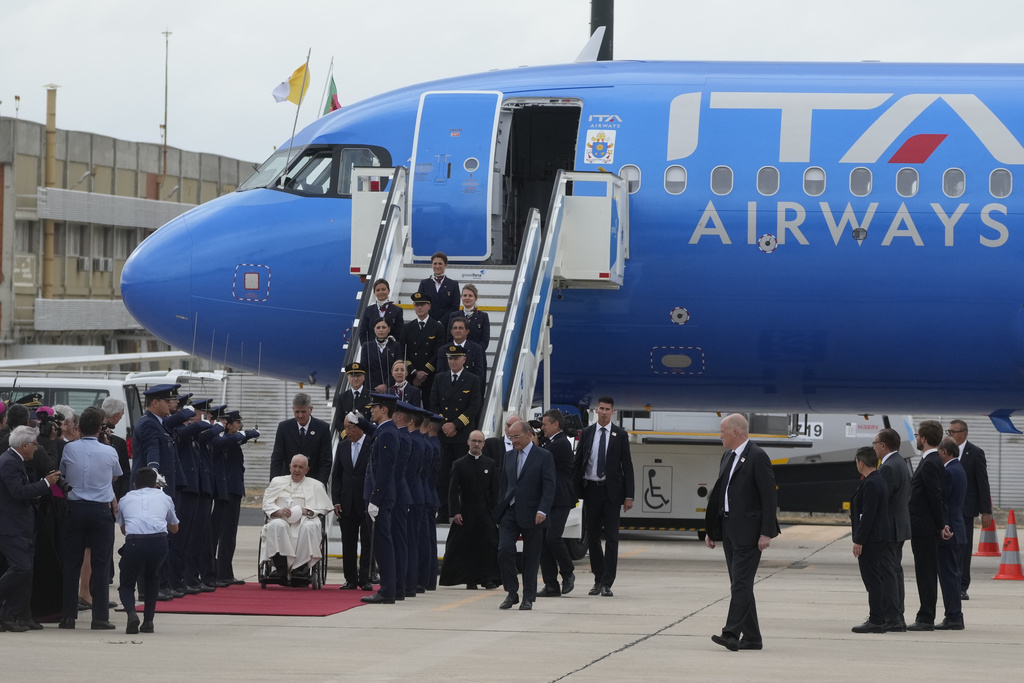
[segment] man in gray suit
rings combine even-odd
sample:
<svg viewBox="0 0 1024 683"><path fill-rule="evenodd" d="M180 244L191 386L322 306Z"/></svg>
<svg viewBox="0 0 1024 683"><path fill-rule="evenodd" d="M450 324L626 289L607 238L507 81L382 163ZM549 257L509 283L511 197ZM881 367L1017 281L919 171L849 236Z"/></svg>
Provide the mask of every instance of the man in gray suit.
<svg viewBox="0 0 1024 683"><path fill-rule="evenodd" d="M889 608L885 626L886 631L906 631L904 612L905 589L902 562L903 545L911 536L911 528L909 512L910 482L910 468L899 452L901 440L898 431L886 428L880 431L873 441L872 446L881 463L878 470L885 480L889 490L889 517L894 539L890 544L889 559L890 570L894 577L897 592L889 602Z"/></svg>

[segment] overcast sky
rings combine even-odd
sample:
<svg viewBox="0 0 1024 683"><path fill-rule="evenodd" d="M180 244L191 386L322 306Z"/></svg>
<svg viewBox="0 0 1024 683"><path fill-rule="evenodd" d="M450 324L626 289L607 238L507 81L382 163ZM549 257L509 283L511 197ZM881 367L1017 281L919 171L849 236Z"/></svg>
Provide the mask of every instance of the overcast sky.
<svg viewBox="0 0 1024 683"><path fill-rule="evenodd" d="M300 128L316 118L331 58L343 106L395 88L432 79L501 68L571 62L589 37L590 0L360 0L176 0L172 2L133 0L0 0L0 116L15 116L14 97L20 95L20 118L45 121L45 84L58 83L58 128L99 133L129 140L159 143L164 106L164 30L170 30L169 145L260 162L290 135L295 105L275 102L270 91L302 64L311 48L312 86L298 118ZM621 59L725 60L1024 62L1024 1L1011 0L863 0L839 3L832 0L617 0L614 57Z"/></svg>

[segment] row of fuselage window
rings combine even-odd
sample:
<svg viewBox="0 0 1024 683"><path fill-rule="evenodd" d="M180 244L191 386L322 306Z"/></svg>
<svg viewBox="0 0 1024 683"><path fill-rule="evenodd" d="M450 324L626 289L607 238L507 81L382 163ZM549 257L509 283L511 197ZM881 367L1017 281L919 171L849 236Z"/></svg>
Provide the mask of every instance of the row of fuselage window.
<svg viewBox="0 0 1024 683"><path fill-rule="evenodd" d="M869 168L857 167L851 170L849 177L849 190L855 197L867 197L873 189L873 175ZM942 180L942 192L950 198L962 197L966 188L966 174L962 169L950 168L944 172ZM898 171L896 177L896 192L903 197L913 197L918 193L920 186L919 173L915 168L904 167ZM996 198L1007 198L1012 192L1012 173L1006 169L1000 168L992 171L988 177L989 193ZM776 167L766 166L757 171L757 191L764 196L774 196L780 189L780 172ZM821 167L808 167L803 174L803 189L808 196L821 196L826 190L826 173ZM711 171L711 189L715 194L724 196L732 192L734 184L734 172L729 166L718 166ZM687 171L683 166L673 165L666 169L664 177L664 189L671 195L683 194L687 186ZM637 192L641 183L640 169L632 164L621 167L619 174L628 184L630 194Z"/></svg>

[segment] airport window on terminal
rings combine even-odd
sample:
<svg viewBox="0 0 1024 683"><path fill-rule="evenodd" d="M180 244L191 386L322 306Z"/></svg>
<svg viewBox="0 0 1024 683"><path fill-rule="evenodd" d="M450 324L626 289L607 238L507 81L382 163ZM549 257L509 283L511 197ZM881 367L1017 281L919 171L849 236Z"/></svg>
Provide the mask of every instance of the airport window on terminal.
<svg viewBox="0 0 1024 683"><path fill-rule="evenodd" d="M957 198L963 195L965 191L965 173L960 169L952 168L946 170L943 175L943 191L945 195L951 198Z"/></svg>
<svg viewBox="0 0 1024 683"><path fill-rule="evenodd" d="M718 195L727 195L733 190L733 172L731 168L726 166L718 166L712 170L711 177L711 188L714 193Z"/></svg>
<svg viewBox="0 0 1024 683"><path fill-rule="evenodd" d="M857 167L852 170L850 176L850 191L854 196L861 197L867 196L871 192L872 186L872 174L869 169L862 167Z"/></svg>
<svg viewBox="0 0 1024 683"><path fill-rule="evenodd" d="M990 175L990 180L989 185L992 196L996 198L1005 198L1009 196L1012 190L1012 174L1006 169L996 169Z"/></svg>
<svg viewBox="0 0 1024 683"><path fill-rule="evenodd" d="M685 191L686 187L687 175L685 168L678 165L668 166L665 172L664 183L665 189L669 194L676 195L680 194Z"/></svg>
<svg viewBox="0 0 1024 683"><path fill-rule="evenodd" d="M780 185L780 175L778 169L768 166L760 168L757 174L757 189L760 194L767 196L772 196L778 192Z"/></svg>
<svg viewBox="0 0 1024 683"><path fill-rule="evenodd" d="M627 183L627 189L629 194L635 193L639 190L641 183L641 172L638 166L630 164L620 167L619 174Z"/></svg>
<svg viewBox="0 0 1024 683"><path fill-rule="evenodd" d="M811 167L805 170L803 183L805 193L811 196L820 196L825 191L826 183L826 178L824 170L819 167Z"/></svg>
<svg viewBox="0 0 1024 683"><path fill-rule="evenodd" d="M896 188L899 195L903 197L912 197L917 194L919 186L919 176L917 170L910 168L903 168L898 171L896 181Z"/></svg>

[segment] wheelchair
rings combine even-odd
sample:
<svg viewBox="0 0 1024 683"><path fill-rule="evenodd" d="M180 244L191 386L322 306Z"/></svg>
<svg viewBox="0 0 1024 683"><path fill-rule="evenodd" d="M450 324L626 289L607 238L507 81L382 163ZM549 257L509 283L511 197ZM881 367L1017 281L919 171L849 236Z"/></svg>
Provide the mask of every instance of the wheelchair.
<svg viewBox="0 0 1024 683"><path fill-rule="evenodd" d="M321 533L320 543L321 559L312 569L306 568L306 571L295 574L293 569L288 576L273 575L274 565L272 560L258 561L258 568L257 575L261 589L266 589L269 584L291 587L303 587L308 586L315 590L321 590L326 583L327 574L328 538L325 514L319 514ZM262 557L262 546L264 542L264 533L261 529L257 558ZM264 529L270 518L265 513L264 518Z"/></svg>

